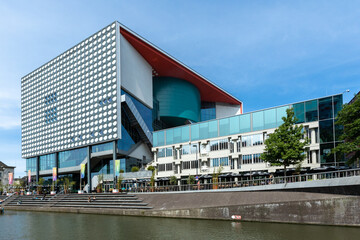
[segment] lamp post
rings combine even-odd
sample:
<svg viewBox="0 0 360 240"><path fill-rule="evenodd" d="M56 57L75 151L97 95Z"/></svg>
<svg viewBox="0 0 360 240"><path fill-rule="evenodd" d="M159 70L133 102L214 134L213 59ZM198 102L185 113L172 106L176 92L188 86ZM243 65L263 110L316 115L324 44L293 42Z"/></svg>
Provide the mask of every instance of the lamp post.
<svg viewBox="0 0 360 240"><path fill-rule="evenodd" d="M199 163L198 156L198 148L197 144L193 144L192 146L196 148L196 159L197 163L196 172L196 177L198 174Z"/></svg>

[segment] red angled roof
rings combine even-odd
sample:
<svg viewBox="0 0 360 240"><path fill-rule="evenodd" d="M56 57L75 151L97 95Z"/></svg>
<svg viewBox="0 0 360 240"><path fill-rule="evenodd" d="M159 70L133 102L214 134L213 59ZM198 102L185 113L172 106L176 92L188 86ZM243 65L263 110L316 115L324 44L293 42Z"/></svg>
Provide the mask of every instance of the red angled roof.
<svg viewBox="0 0 360 240"><path fill-rule="evenodd" d="M199 89L202 101L215 102L220 102L234 104L241 106L241 113L242 111L242 102L233 97L229 94L212 83L186 66L174 58L170 56L150 43L134 33L124 27L120 27L120 32L122 35L142 56L152 67L156 72L157 76L169 77L173 77L183 79L188 81L193 84Z"/></svg>

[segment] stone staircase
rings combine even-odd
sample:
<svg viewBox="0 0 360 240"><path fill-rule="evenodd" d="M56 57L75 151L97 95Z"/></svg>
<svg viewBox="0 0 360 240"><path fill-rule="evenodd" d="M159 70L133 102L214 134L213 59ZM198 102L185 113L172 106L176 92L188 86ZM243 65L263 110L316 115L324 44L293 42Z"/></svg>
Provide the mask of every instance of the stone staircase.
<svg viewBox="0 0 360 240"><path fill-rule="evenodd" d="M50 207L73 208L85 208L128 209L153 209L148 204L139 199L134 195L123 193L114 194L112 193L102 193L98 194L60 194L53 196L47 195L45 199L42 201L43 195L23 196L16 196L8 200L6 206L15 206L20 207L24 206L43 207Z"/></svg>

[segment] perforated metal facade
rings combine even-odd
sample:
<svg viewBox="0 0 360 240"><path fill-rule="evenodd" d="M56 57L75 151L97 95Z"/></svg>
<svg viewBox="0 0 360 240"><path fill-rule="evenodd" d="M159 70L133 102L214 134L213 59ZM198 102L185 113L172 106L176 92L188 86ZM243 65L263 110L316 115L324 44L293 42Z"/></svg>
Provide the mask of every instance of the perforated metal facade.
<svg viewBox="0 0 360 240"><path fill-rule="evenodd" d="M113 23L78 44L24 77L21 81L22 135L22 157L26 158L103 142L119 138L121 119L120 112L119 45L119 28L118 23Z"/></svg>

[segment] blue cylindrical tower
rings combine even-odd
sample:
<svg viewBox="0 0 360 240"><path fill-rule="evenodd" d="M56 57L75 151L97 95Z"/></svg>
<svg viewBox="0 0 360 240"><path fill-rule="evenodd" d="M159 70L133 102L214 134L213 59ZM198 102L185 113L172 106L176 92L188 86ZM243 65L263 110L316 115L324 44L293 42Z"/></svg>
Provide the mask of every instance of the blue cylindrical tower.
<svg viewBox="0 0 360 240"><path fill-rule="evenodd" d="M158 101L159 105L159 113L160 120L170 127L182 125L188 120L195 122L200 121L200 116L201 100L199 91L194 85L189 82L182 79L175 78L171 77L153 77L153 94L154 98Z"/></svg>

